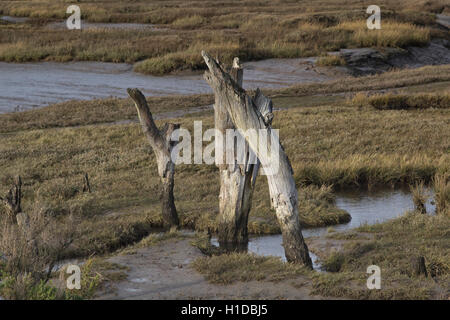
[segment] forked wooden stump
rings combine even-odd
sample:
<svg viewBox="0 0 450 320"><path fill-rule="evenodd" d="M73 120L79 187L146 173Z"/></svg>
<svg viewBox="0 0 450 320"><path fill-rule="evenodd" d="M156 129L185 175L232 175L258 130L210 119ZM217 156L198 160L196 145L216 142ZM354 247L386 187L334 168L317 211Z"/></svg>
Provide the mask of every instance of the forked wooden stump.
<svg viewBox="0 0 450 320"><path fill-rule="evenodd" d="M257 132L258 135L264 133L269 139L261 146L258 140L246 135L245 138L249 146L259 160L267 176L272 205L276 212L277 218L281 228L286 259L290 262L299 262L312 269L312 263L307 246L302 235L299 218L298 203L298 195L291 165L287 156L276 134L272 129L270 121L273 116L271 112L263 115L261 107L271 107L271 100L259 94L251 98L233 77L224 71L220 64L206 52L201 52L209 70L205 73L204 77L213 90L217 99L221 101L235 127L242 132ZM267 151L275 148L279 151L275 160L271 156Z"/></svg>
<svg viewBox="0 0 450 320"><path fill-rule="evenodd" d="M228 130L238 133L224 105L223 97L220 95L215 95L214 111L215 129L225 138L221 141L216 138L216 150L215 154L217 167L219 168L220 184L218 226L218 238L221 248L227 251L234 251L246 247L248 243L248 218L251 208L254 188L258 174L260 165L258 160L254 161L249 161L257 158L249 147L246 141L243 154L238 154L234 147L235 143L229 143L227 135ZM243 80L243 71L238 58L235 58L229 74L236 83L242 86ZM233 155L233 163L228 162L230 155ZM241 138L238 134L237 138Z"/></svg>

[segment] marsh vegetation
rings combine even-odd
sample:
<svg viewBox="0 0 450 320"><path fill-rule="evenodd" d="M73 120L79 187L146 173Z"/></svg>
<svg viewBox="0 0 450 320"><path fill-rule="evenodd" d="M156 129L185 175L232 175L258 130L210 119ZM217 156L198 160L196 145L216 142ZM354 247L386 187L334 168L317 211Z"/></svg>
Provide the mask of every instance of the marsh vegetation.
<svg viewBox="0 0 450 320"><path fill-rule="evenodd" d="M60 253L62 258L79 257L109 253L146 237L152 229L161 227L159 185L152 153L141 133L138 124L115 124L110 122L136 117L130 99L107 99L97 101L71 102L31 111L1 115L2 140L0 158L2 190L4 194L11 184L15 175L21 173L23 181L23 209L29 213L37 205L42 213L64 226L73 215L79 218L79 224L73 244ZM305 85L270 92L276 106L284 110L276 113L274 127L280 128L282 138L293 165L295 179L300 190L299 201L300 220L305 228L348 222L348 214L335 206L332 193L333 188L410 184L435 181L436 202L443 213L448 209L448 178L434 177L437 173L445 175L449 168L448 143L450 139L448 107L403 109L389 108L382 110L360 103L351 98L360 91L366 93L378 89L408 92L409 90L426 95L443 96L442 88L449 80L444 67L428 67L415 70L398 71L383 75L367 77L353 86L351 77L346 83L331 82L327 86ZM176 168L176 178L185 183L175 184L175 196L182 228L215 232L218 188L215 166L181 165ZM274 213L270 210L264 176L258 180L248 226L250 234L271 234L280 232ZM186 110L197 105L211 103L211 95L185 97L149 98L148 102L155 114L173 108ZM195 115L195 119L201 119L206 127L213 125L212 111L205 111ZM82 192L84 172L89 172L92 189L91 193ZM193 124L193 118L189 116L175 120L188 130ZM428 223L445 221L445 213L436 218L424 217ZM330 102L322 88L334 95ZM413 86L404 86L405 81Z"/></svg>
<svg viewBox="0 0 450 320"><path fill-rule="evenodd" d="M0 197L5 198L17 175L21 175L21 210L30 216L26 233L7 220L8 208L0 205L0 296L9 299L90 299L106 283L126 281L128 269L110 261L125 261L136 252L148 249L153 256L160 254L169 242L182 253L175 258L185 261L184 253L194 257L184 270L201 274L211 283L222 286L245 282L260 282L269 288L279 283L290 292L306 287L320 297L340 297L362 299L448 299L449 264L450 170L450 64L400 70L356 78L348 76L322 83L296 84L290 87L262 90L274 103L273 128L280 128L280 137L292 166L295 186L298 190L298 216L302 228L331 227L324 237L306 239L308 246L320 259L327 273L318 273L273 257L262 257L242 252L226 253L211 247L211 237L218 234L220 179L215 165L176 165L173 192L181 230L166 230L161 211L161 188L155 154L143 136L132 99L115 98L67 101L28 111L0 114ZM199 51L206 50L227 64L236 56L245 61L273 58L318 57L317 64L327 68L345 66L345 60L328 52L345 48L378 47L402 48L427 45L434 38L449 39L448 32L437 26L435 14L448 14L449 7L438 1L380 1L383 12L383 32L369 32L365 27L365 10L359 1L271 1L228 1L218 8L214 1L172 1L101 2L81 2L82 17L87 22L155 24L157 28L139 29L90 28L79 32L48 28L48 24L65 18L66 1L0 1L0 14L30 18L18 23L0 22L0 60L10 62L83 60L133 63L135 71L158 75L206 69ZM336 190L377 188L410 187L415 209L396 219L337 233L332 226L348 222L352 216L336 204ZM214 127L213 94L150 97L146 99L158 127L169 120L192 132L194 120L203 122L203 131ZM270 203L266 176L260 176L254 186L252 206L248 219L249 236L276 235L282 231ZM83 260L83 291L76 293L60 287L64 277L54 268L59 262L74 258ZM378 264L383 270L383 290L370 291L365 287L367 265ZM428 277L415 274L410 259L423 259ZM429 197L435 205L435 212L423 212ZM84 183L89 176L89 193Z"/></svg>
<svg viewBox="0 0 450 320"><path fill-rule="evenodd" d="M383 11L383 30L369 31L366 27L366 7L358 1L350 0L337 4L335 0L317 2L303 1L229 1L219 6L213 1L170 1L137 1L130 4L117 1L105 2L83 1L80 5L83 21L111 23L140 23L156 25L160 28L138 30L101 28L70 32L47 28L47 22L64 18L67 5L64 1L39 2L35 1L0 1L0 15L31 17L25 24L4 23L0 25L0 60L12 62L43 61L69 61L74 60L136 63L135 70L143 73L159 75L186 70L203 70L205 66L198 52L205 50L229 64L236 55L243 61L258 60L270 58L288 58L316 56L344 48L373 47L401 47L426 45L433 37L448 38L448 34L437 27L435 14L444 13L450 9L440 1L426 1L418 0L413 4L407 1L382 0L378 3Z"/></svg>

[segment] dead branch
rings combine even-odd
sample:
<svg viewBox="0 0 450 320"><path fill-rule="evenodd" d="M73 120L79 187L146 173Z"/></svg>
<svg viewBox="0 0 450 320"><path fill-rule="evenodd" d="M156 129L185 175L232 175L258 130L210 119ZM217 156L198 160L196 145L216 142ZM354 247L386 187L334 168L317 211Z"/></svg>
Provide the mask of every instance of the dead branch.
<svg viewBox="0 0 450 320"><path fill-rule="evenodd" d="M153 118L144 95L137 89L132 89L128 88L127 92L134 102L137 110L142 129L156 156L158 171L162 185L162 216L165 227L179 226L179 221L175 205L173 192L174 184L174 173L175 165L171 158L171 152L177 142L171 141L172 133L179 128L179 124L166 123L160 131L154 122Z"/></svg>

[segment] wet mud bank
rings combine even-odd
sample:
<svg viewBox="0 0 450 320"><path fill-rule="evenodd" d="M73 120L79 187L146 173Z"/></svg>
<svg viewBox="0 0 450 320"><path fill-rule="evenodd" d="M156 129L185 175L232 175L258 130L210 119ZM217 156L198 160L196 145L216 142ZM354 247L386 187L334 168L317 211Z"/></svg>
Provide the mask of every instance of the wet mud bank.
<svg viewBox="0 0 450 320"><path fill-rule="evenodd" d="M372 48L342 49L338 52L334 52L331 54L341 56L345 61L349 73L355 76L360 76L385 72L397 68L417 68L429 65L441 65L450 63L450 42L444 39L437 39L432 41L428 46L422 47L409 47L405 49L395 48L376 49Z"/></svg>

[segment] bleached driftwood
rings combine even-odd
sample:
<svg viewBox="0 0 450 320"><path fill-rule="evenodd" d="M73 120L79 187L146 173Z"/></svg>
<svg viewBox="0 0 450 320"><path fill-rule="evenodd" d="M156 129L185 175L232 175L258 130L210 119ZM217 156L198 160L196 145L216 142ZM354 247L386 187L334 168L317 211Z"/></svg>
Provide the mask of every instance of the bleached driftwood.
<svg viewBox="0 0 450 320"><path fill-rule="evenodd" d="M293 176L293 171L287 156L278 140L279 151L278 168L273 168L274 162L266 152L262 152L255 140L246 138L251 149L255 152L266 172L268 181L272 205L276 212L277 218L280 225L283 237L283 244L287 260L291 262L300 262L311 268L312 263L307 246L302 235L299 221L298 202L298 195ZM243 132L250 130L265 130L268 136L272 135L270 121L273 117L270 112L263 116L259 110L255 101L262 100L268 105L267 99L262 96L253 98L247 95L241 86L228 74L221 67L207 52L201 53L210 71L205 73L204 77L228 113L234 125ZM271 145L269 149L277 146Z"/></svg>
<svg viewBox="0 0 450 320"><path fill-rule="evenodd" d="M219 210L218 223L218 239L221 246L227 249L235 250L246 246L248 242L248 231L247 227L249 214L251 207L254 186L259 169L259 163L247 164L252 156L247 142L245 142L245 154L239 156L234 149L234 144L226 143L226 134L227 130L234 130L235 128L224 105L223 96L219 95L215 95L214 113L215 123L215 128L221 135L223 139L216 139L216 162L218 165L220 176ZM236 83L242 85L243 77L243 70L239 63L239 60L235 57L230 73ZM227 153L229 158L231 154L234 160L231 164L227 159ZM242 161L238 162L238 157L242 157Z"/></svg>
<svg viewBox="0 0 450 320"><path fill-rule="evenodd" d="M156 156L158 171L162 185L162 212L163 222L166 227L179 226L179 220L175 204L173 191L174 187L174 175L175 165L171 158L171 152L177 142L171 140L171 136L174 131L179 128L179 124L166 123L160 131L154 122L153 118L144 95L137 89L132 89L128 88L127 92L134 102L137 110L142 129L148 140Z"/></svg>

